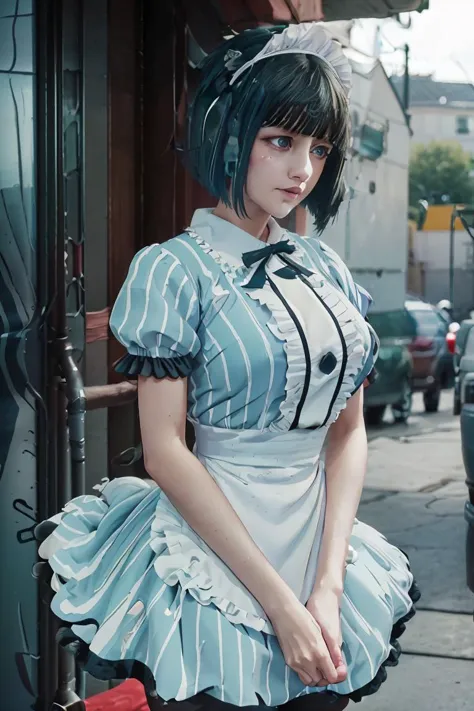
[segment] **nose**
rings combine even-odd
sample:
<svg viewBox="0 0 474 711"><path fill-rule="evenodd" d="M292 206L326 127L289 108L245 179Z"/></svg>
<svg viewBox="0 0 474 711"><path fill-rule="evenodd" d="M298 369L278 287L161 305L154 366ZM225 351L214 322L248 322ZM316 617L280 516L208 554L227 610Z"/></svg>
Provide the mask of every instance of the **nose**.
<svg viewBox="0 0 474 711"><path fill-rule="evenodd" d="M312 175L313 169L310 152L305 146L300 146L292 151L292 158L289 171L289 178L294 181L302 183L308 181Z"/></svg>

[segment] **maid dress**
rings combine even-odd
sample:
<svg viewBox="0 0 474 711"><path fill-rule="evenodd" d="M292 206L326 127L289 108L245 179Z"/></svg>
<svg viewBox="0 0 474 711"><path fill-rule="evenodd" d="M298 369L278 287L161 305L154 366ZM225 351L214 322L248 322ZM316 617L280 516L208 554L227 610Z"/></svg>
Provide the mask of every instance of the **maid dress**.
<svg viewBox="0 0 474 711"><path fill-rule="evenodd" d="M188 377L188 416L196 432L195 454L224 493L258 546L303 604L307 602L315 580L326 506L324 448L327 431L374 367L378 340L364 318L371 298L355 284L346 266L332 249L319 240L289 233L272 220L267 244L205 210L196 211L189 230L167 242L146 247L136 254L112 312L110 324L114 335L128 351L115 367L127 376ZM75 497L50 522L56 527L41 544L39 553L52 566L53 612L65 623L69 638L81 642L84 667L98 679L137 677L164 700L182 701L202 692L234 705L279 705L303 695L329 691L358 700L377 689L386 676L385 666L396 664L400 649L398 641L418 595L406 556L372 528L355 519L346 564L341 607L342 651L348 671L346 681L325 687L307 687L285 663L277 638L262 607L220 558L196 535L155 482L126 477L100 483L97 494Z"/></svg>

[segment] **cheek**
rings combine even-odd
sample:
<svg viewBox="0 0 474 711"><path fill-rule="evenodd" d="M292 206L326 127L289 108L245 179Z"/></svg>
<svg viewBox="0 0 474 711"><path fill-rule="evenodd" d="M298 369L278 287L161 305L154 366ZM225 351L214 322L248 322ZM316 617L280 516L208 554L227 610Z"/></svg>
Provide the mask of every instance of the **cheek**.
<svg viewBox="0 0 474 711"><path fill-rule="evenodd" d="M260 183L262 179L266 179L265 176L271 175L274 170L274 160L272 155L267 152L264 148L252 151L249 161L247 180L248 185L256 182Z"/></svg>
<svg viewBox="0 0 474 711"><path fill-rule="evenodd" d="M325 165L326 161L323 161L315 159L312 162L312 169L313 171L310 180L307 185L306 194L309 194L319 181L323 172Z"/></svg>
<svg viewBox="0 0 474 711"><path fill-rule="evenodd" d="M257 170L260 168L265 168L268 164L272 162L272 155L263 147L256 150L252 151L249 161L249 167Z"/></svg>

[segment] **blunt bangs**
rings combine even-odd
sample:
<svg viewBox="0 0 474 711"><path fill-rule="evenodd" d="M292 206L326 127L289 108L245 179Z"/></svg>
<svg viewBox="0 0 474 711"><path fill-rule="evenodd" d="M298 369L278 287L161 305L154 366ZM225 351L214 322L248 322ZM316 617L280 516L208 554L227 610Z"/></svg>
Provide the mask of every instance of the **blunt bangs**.
<svg viewBox="0 0 474 711"><path fill-rule="evenodd" d="M335 73L322 59L307 55L290 55L292 60L288 61L288 54L268 61L262 72L261 80L264 84L269 95L269 105L263 126L277 126L286 130L327 141L343 151L347 150L348 132L348 110L347 99Z"/></svg>
<svg viewBox="0 0 474 711"><path fill-rule="evenodd" d="M210 194L232 208L241 216L245 216L245 191L250 155L259 130L265 126L274 126L329 142L332 146L319 182L303 203L313 216L317 232L321 232L336 215L345 192L343 177L343 169L349 144L349 111L347 97L334 69L324 60L312 55L293 53L278 55L257 62L250 68L231 86L232 70L226 67L225 60L227 49L242 51L242 61L247 61L259 51L271 35L266 28L244 32L225 43L205 59L201 82L189 111L185 155L188 167L193 175Z"/></svg>

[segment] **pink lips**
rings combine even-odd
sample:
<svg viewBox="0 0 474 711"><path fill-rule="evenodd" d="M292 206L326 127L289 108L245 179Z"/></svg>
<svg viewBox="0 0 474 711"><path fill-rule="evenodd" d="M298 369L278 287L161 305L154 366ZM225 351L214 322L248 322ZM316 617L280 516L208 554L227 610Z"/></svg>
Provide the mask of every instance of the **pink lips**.
<svg viewBox="0 0 474 711"><path fill-rule="evenodd" d="M295 187L294 188L284 189L280 189L281 192L285 194L288 198L293 200L300 196L303 191L299 188Z"/></svg>

